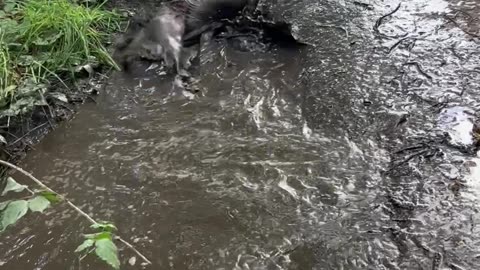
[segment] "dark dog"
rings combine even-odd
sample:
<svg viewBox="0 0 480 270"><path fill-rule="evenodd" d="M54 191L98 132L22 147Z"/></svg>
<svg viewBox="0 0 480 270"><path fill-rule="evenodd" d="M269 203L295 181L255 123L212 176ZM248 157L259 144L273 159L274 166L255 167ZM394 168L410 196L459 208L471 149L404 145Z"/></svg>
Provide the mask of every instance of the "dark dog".
<svg viewBox="0 0 480 270"><path fill-rule="evenodd" d="M139 21L140 30L132 36L125 38L117 45L117 58L121 66L126 70L130 61L134 58L138 57L141 51L149 51L155 55L161 56L168 67L176 67L177 74L184 75L188 75L181 65L181 53L183 46L189 46L198 43L203 35L211 32L223 26L225 21L233 19L241 13L244 9L252 10L256 7L258 0L179 0L163 6L157 14L151 19L147 21Z"/></svg>
<svg viewBox="0 0 480 270"><path fill-rule="evenodd" d="M224 23L237 17L244 11L252 13L255 9L259 0L184 0L188 5L188 12L186 17L185 30L185 34L183 38L183 43L185 47L199 42L202 34L214 31L224 26Z"/></svg>
<svg viewBox="0 0 480 270"><path fill-rule="evenodd" d="M163 6L156 15L143 26L138 33L121 41L117 46L117 58L121 66L126 70L131 60L139 56L140 51L144 50L156 56L160 56L167 67L171 68L175 67L178 74L183 74L186 72L181 68L180 56L182 45L182 39L185 28L185 16L171 8L167 6Z"/></svg>

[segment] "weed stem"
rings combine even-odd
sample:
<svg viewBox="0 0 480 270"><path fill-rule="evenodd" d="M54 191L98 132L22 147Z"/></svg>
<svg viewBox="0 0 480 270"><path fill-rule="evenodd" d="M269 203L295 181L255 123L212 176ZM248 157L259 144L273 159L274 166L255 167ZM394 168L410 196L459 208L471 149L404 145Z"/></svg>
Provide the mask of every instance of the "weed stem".
<svg viewBox="0 0 480 270"><path fill-rule="evenodd" d="M26 176L32 180L37 184L46 190L58 196L77 212L88 220L91 224L99 224L90 216L66 198L53 190L46 185L30 173L15 165L9 162L0 159L0 164L4 165L17 171ZM131 244L125 240L118 236L114 237L117 239L133 251L140 257L148 264L152 264L150 260L149 260Z"/></svg>

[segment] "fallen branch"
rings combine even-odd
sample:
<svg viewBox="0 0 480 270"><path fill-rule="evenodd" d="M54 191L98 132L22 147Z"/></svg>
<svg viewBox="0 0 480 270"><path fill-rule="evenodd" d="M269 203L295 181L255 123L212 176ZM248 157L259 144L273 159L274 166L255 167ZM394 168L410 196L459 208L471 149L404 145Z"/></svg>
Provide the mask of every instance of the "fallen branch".
<svg viewBox="0 0 480 270"><path fill-rule="evenodd" d="M38 179L28 172L17 166L4 160L0 160L0 164L13 169L28 177L38 185L44 189L54 194L60 198L64 201L78 213L87 219L91 224L98 225L99 223L69 200L63 196L53 190L46 185ZM148 264L152 264L150 260L149 260L131 244L125 240L118 236L114 237L119 240L134 252Z"/></svg>
<svg viewBox="0 0 480 270"><path fill-rule="evenodd" d="M457 53L456 48L457 43L453 43L455 44L451 44L453 45L449 47L450 50L454 56L458 58L458 59L462 61L465 60L464 58Z"/></svg>
<svg viewBox="0 0 480 270"><path fill-rule="evenodd" d="M405 147L400 149L394 152L396 154L401 154L401 153L413 150L415 150L423 148L428 147L425 143L419 143L421 144Z"/></svg>
<svg viewBox="0 0 480 270"><path fill-rule="evenodd" d="M379 30L379 28L381 25L383 21L383 20L397 12L400 8L401 7L401 3L399 3L397 7L392 11L380 17L376 22L373 28L376 33L381 34Z"/></svg>
<svg viewBox="0 0 480 270"><path fill-rule="evenodd" d="M395 169L401 166L406 164L416 157L418 157L428 153L430 150L431 149L426 149L414 153L402 160L398 162L392 162L392 163L391 167L387 170L387 173L389 173L393 171Z"/></svg>
<svg viewBox="0 0 480 270"><path fill-rule="evenodd" d="M428 79L431 80L433 79L432 76L431 76L424 71L422 67L418 62L413 61L411 62L407 62L402 65L405 66L415 66L415 67L419 73Z"/></svg>
<svg viewBox="0 0 480 270"><path fill-rule="evenodd" d="M8 144L10 145L14 145L30 134L34 131L44 126L48 123L48 121L44 123L39 125L36 127L30 130L26 133L20 137L19 137L13 142ZM49 117L47 116L46 116L47 118Z"/></svg>
<svg viewBox="0 0 480 270"><path fill-rule="evenodd" d="M475 38L480 39L480 35L476 33L473 33L465 29L459 25L457 21L456 21L452 18L446 15L445 14L444 18L453 24L459 29L466 34L473 38Z"/></svg>
<svg viewBox="0 0 480 270"><path fill-rule="evenodd" d="M417 40L415 38L409 37L405 37L401 39L394 44L389 48L388 53L389 54L401 44L406 40L411 39Z"/></svg>

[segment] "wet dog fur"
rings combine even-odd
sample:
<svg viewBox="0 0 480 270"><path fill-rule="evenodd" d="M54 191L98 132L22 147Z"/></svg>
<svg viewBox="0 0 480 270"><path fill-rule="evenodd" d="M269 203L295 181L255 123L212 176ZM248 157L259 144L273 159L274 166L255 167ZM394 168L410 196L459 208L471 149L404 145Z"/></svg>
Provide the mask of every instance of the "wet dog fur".
<svg viewBox="0 0 480 270"><path fill-rule="evenodd" d="M182 48L188 46L199 43L203 35L210 36L210 33L223 26L222 21L232 19L237 16L244 10L248 10L252 11L256 6L259 0L181 0L171 2L171 5L163 5L157 14L151 19L147 20L138 19L134 21L134 27L139 29L132 35L125 36L117 45L117 57L115 57L124 70L128 70L129 63L134 59L140 56L141 51L147 51L163 58L164 62L167 67L176 67L177 74L184 75L189 75L182 67L181 56Z"/></svg>
<svg viewBox="0 0 480 270"><path fill-rule="evenodd" d="M124 37L116 45L116 58L120 65L124 70L128 70L128 67L131 61L139 56L141 51L147 51L156 56L160 56L167 67L171 68L175 67L178 74L186 73L181 66L180 56L182 48L182 39L185 29L185 17L184 15L165 5L159 11L153 18L145 22L137 23L140 30L135 34Z"/></svg>

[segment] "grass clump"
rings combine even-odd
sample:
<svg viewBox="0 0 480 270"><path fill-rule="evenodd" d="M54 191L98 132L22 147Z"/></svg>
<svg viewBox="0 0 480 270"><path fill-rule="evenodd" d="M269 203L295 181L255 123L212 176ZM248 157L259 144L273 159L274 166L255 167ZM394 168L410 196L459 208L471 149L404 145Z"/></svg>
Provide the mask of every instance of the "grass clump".
<svg viewBox="0 0 480 270"><path fill-rule="evenodd" d="M116 66L104 45L108 40L112 33L119 30L121 17L114 12L103 10L101 5L90 7L75 4L67 0L27 0L23 1L7 0L0 9L0 116L15 116L30 110L33 106L46 104L43 97L49 80L63 78L74 75L75 68L86 64L99 64Z"/></svg>

